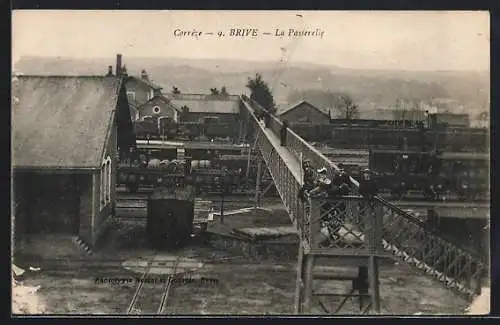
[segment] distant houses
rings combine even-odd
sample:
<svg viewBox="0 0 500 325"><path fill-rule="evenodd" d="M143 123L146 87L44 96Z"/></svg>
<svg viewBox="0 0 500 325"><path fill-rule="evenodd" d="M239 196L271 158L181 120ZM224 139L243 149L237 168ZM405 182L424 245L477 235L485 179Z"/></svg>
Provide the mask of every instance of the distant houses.
<svg viewBox="0 0 500 325"><path fill-rule="evenodd" d="M111 65L108 68L108 76L116 75L124 78L125 87L130 109L132 121L145 120L157 121L160 119L172 120L174 122L203 122L206 120L215 120L224 123L235 123L238 119L240 111L240 99L238 95L220 94L192 94L180 93L176 94L163 92L163 88L152 81L145 69L142 70L140 77L129 75L127 71L126 66L122 64L122 55L117 53L115 74L113 74Z"/></svg>
<svg viewBox="0 0 500 325"><path fill-rule="evenodd" d="M162 96L162 87L154 83L150 80L147 72L143 69L140 77L129 75L127 71L126 66L122 64L122 55L117 53L115 73L113 75L112 66L108 66L108 76L123 77L127 96L130 108L130 112L132 120L135 120L139 118L138 113L139 107L149 101L156 96Z"/></svg>

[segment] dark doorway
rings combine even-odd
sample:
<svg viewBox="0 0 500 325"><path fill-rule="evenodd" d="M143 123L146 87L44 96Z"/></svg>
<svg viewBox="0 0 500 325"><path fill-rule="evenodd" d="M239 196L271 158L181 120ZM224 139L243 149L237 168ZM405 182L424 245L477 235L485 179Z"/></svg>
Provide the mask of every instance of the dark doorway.
<svg viewBox="0 0 500 325"><path fill-rule="evenodd" d="M30 233L54 233L77 234L79 225L80 200L79 177L75 175L67 174L31 174L27 179L25 201L30 208L26 212L26 218L27 224L26 230Z"/></svg>

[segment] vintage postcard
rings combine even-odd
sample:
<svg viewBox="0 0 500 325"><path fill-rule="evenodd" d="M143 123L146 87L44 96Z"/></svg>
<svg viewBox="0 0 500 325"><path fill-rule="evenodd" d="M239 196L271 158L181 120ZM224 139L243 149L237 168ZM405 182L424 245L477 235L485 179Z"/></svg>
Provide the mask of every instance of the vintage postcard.
<svg viewBox="0 0 500 325"><path fill-rule="evenodd" d="M457 315L489 313L490 101L490 18L488 12L402 11L82 11L18 10L12 12L12 315L299 315Z"/></svg>

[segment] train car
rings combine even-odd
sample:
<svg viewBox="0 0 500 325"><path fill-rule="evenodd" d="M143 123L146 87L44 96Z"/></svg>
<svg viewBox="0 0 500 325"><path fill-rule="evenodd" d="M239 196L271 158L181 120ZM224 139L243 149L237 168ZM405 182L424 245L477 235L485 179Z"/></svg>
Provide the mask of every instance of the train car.
<svg viewBox="0 0 500 325"><path fill-rule="evenodd" d="M177 248L184 245L189 239L193 229L194 215L194 192L191 186L176 189L174 192L167 191L163 188L157 188L151 195L148 201L147 214L147 230L150 242L155 249L173 248Z"/></svg>
<svg viewBox="0 0 500 325"><path fill-rule="evenodd" d="M444 174L453 175L449 177L449 187L454 189L459 199L478 199L483 198L485 199L489 197L489 180L490 176L489 167L489 155L484 153L458 153L444 152L440 157L442 164L442 173Z"/></svg>
<svg viewBox="0 0 500 325"><path fill-rule="evenodd" d="M200 122L174 122L168 119L163 119L150 118L142 120L135 121L134 126L137 138L143 140L158 140L163 139L188 140L192 141L201 137L216 138L225 138L234 139L238 137L238 128L232 123L217 121L219 118L205 118L205 120Z"/></svg>
<svg viewBox="0 0 500 325"><path fill-rule="evenodd" d="M234 170L220 165L220 163L207 160L191 160L188 156L187 160L161 161L152 158L149 162L134 166L122 165L118 167L118 185L124 185L130 192L136 192L139 188L166 187L174 189L189 184L193 185L197 194L212 192L222 192L226 193L243 192L247 188L244 176L241 169ZM151 162L157 162L152 165Z"/></svg>
<svg viewBox="0 0 500 325"><path fill-rule="evenodd" d="M447 153L393 150L370 150L369 168L376 172L375 178L381 190L389 193L398 198L403 198L411 191L417 191L423 195L425 199L440 199L444 197L455 197L460 200L486 198L488 194L488 173L489 158L488 154L464 153Z"/></svg>

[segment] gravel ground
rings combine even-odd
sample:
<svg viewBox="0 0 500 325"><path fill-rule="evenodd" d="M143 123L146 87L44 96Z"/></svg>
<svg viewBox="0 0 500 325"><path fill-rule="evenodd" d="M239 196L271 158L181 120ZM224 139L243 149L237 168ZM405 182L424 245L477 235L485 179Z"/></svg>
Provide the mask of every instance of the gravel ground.
<svg viewBox="0 0 500 325"><path fill-rule="evenodd" d="M229 262L222 264L206 264L191 277L192 281L174 283L163 314L292 314L295 273L295 266L290 263L276 264L238 263ZM83 267L77 270L43 270L23 281L23 285L31 287L41 286L36 295L45 303L42 310L46 313L65 314L125 314L136 289L137 282L126 284L96 284L96 278L126 278L133 279L137 275L123 270L118 265L114 268L100 271ZM431 314L463 314L467 303L431 280L415 274L402 266L390 268L382 267L381 274L381 305L383 314L396 314L411 315L416 313ZM144 313L155 313L159 305L164 284L149 284L144 286L136 307ZM315 283L315 290L342 292L347 290L347 284ZM354 301L345 305L341 313L357 313L358 302ZM324 314L316 301L311 312ZM324 303L331 309L335 309L339 300Z"/></svg>
<svg viewBox="0 0 500 325"><path fill-rule="evenodd" d="M179 280L172 286L163 314L290 314L293 310L294 290L296 274L295 263L288 261L278 262L249 260L230 252L219 250L194 242L190 247L177 253L200 261L204 265L188 276L192 281ZM128 221L114 223L113 229L104 243L105 247L92 257L86 257L89 262L70 265L60 261L52 263L46 258L37 261L42 268L39 272L28 272L20 284L27 287L40 287L35 294L43 306L33 311L21 309L20 313L42 312L52 314L125 314L133 297L137 284L136 280L123 284L96 283L96 278L122 278L133 279L141 274L122 267L120 260L146 259L156 254L148 246L145 230L145 223ZM381 264L380 287L382 314L463 314L468 302L433 280L421 275L404 265L391 264ZM226 217L224 226L213 224L211 229L229 229L233 227L287 225L286 215L262 212L252 215ZM143 313L155 313L160 303L164 283L145 285L136 307ZM349 283L318 282L314 284L316 290L340 292L347 291ZM346 304L340 313L350 314L359 312L359 301L353 301ZM316 300L310 313L324 314ZM327 300L324 304L334 310L339 300ZM50 250L47 243L44 250L49 254ZM101 264L100 260L108 260L105 266ZM54 252L50 258L58 257ZM338 268L342 273L347 270ZM219 259L228 259L223 263ZM177 254L165 252L160 254ZM25 265L31 261L25 260Z"/></svg>

